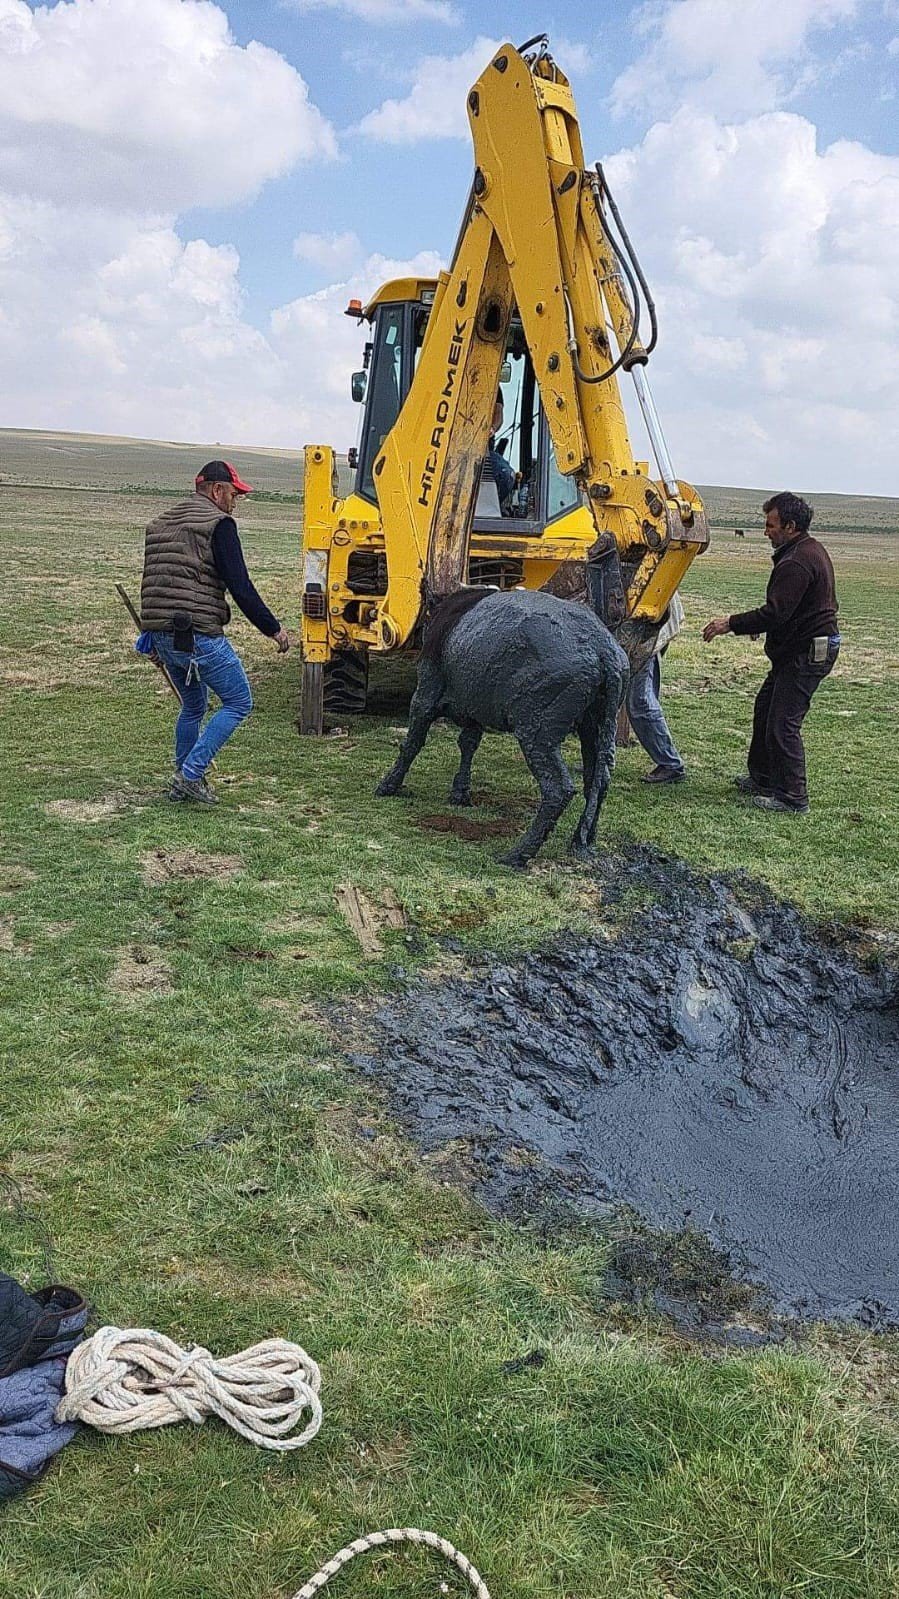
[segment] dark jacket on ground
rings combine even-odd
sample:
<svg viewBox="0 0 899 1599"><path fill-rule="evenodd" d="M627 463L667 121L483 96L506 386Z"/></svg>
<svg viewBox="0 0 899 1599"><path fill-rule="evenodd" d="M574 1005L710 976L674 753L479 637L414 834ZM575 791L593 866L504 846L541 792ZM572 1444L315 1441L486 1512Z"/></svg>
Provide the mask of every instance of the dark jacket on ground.
<svg viewBox="0 0 899 1599"><path fill-rule="evenodd" d="M0 1272L0 1501L21 1491L40 1476L51 1458L76 1435L77 1423L56 1423L54 1413L63 1391L65 1370L69 1354L82 1339L90 1308L76 1292L65 1287L51 1287L30 1295L14 1278Z"/></svg>
<svg viewBox="0 0 899 1599"><path fill-rule="evenodd" d="M804 653L815 637L835 634L837 630L837 605L833 567L826 549L806 531L773 552L773 567L768 584L765 605L728 618L731 631L736 635L766 634L765 651L774 666Z"/></svg>

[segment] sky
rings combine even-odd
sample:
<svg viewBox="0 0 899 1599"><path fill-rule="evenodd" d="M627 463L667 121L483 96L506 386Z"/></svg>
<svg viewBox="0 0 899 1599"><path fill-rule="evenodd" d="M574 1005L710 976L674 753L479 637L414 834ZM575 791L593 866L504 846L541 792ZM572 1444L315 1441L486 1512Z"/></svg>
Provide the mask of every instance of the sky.
<svg viewBox="0 0 899 1599"><path fill-rule="evenodd" d="M660 337L648 372L678 475L693 482L899 496L899 0L551 0L478 6L467 0L67 0L46 5L0 0L0 425L294 448L321 441L345 450L357 434L348 376L360 363L362 335L342 313L349 297L367 298L381 282L408 270L433 275L450 257L473 170L465 97L499 45L544 31L575 92L587 160L602 159L659 307ZM635 453L649 453L636 424Z"/></svg>

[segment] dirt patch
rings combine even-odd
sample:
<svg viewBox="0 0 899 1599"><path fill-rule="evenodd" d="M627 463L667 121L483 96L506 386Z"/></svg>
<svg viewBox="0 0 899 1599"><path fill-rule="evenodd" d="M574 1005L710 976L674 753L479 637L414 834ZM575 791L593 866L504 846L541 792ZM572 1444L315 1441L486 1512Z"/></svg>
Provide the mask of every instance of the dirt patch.
<svg viewBox="0 0 899 1599"><path fill-rule="evenodd" d="M261 1008L275 1014L281 1022L287 1021L296 1025L320 1025L321 1019L320 1008L314 1004L282 996L265 996L259 1002Z"/></svg>
<svg viewBox="0 0 899 1599"><path fill-rule="evenodd" d="M829 937L743 877L702 879L682 864L645 849L604 860L597 873L606 922L592 939L569 937L513 963L482 957L473 968L437 982L415 979L364 1021L371 1045L354 1058L363 1070L383 1082L394 1106L427 1152L463 1139L478 1158L477 1186L489 1205L503 1213L573 1214L609 1231L624 1206L655 1233L700 1236L714 1254L716 1275L768 1289L778 1313L899 1326L899 980L884 961L861 965L849 934ZM653 1265L642 1245L629 1276L656 1282L668 1299L696 1299L688 1280L699 1273L695 1249L684 1266L663 1251Z"/></svg>
<svg viewBox="0 0 899 1599"><path fill-rule="evenodd" d="M133 945L119 951L109 981L109 987L118 995L132 998L147 995L159 995L171 992L173 985L171 968L159 950L151 946Z"/></svg>
<svg viewBox="0 0 899 1599"><path fill-rule="evenodd" d="M240 873L244 864L241 858L233 855L205 853L191 848L172 850L160 847L141 856L143 881L149 886L159 886L174 880L208 879L216 881L228 881Z"/></svg>
<svg viewBox="0 0 899 1599"><path fill-rule="evenodd" d="M51 694L63 688L78 686L83 680L80 674L64 675L47 664L37 663L26 667L0 667L0 682L10 689L22 689L34 694Z"/></svg>
<svg viewBox="0 0 899 1599"><path fill-rule="evenodd" d="M475 842L490 837L498 837L509 836L514 830L514 824L508 819L498 819L478 820L459 813L436 813L438 814L420 816L415 819L415 825L424 830L452 835L468 842Z"/></svg>
<svg viewBox="0 0 899 1599"><path fill-rule="evenodd" d="M16 892L28 886L36 880L37 874L28 867L14 864L2 864L0 868L0 892Z"/></svg>
<svg viewBox="0 0 899 1599"><path fill-rule="evenodd" d="M63 799L50 802L44 807L46 814L70 821L86 824L95 824L120 813L125 807L125 802L120 795L110 795L91 801L80 801Z"/></svg>
<svg viewBox="0 0 899 1599"><path fill-rule="evenodd" d="M0 918L0 952L22 957L29 955L33 949L33 944L29 941L18 936L15 921L12 916L3 914Z"/></svg>

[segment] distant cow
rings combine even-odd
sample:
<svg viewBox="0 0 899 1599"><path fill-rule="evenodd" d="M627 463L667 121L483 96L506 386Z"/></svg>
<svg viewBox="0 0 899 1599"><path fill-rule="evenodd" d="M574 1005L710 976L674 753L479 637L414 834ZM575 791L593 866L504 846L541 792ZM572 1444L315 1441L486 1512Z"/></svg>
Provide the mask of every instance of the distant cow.
<svg viewBox="0 0 899 1599"><path fill-rule="evenodd" d="M745 534L744 530L740 529L734 529L734 537L739 538L744 538Z"/></svg>
<svg viewBox="0 0 899 1599"><path fill-rule="evenodd" d="M453 805L471 805L471 763L485 730L514 733L542 798L530 828L503 859L507 864L524 867L549 836L574 794L575 786L561 753L563 738L576 730L581 743L585 805L569 849L579 859L590 857L600 810L609 785L614 758L616 720L628 683L628 658L604 625L588 607L541 592L462 589L443 600L426 626L407 734L397 760L377 788L378 796L396 795L434 720L446 716L460 727L461 762L448 799Z"/></svg>

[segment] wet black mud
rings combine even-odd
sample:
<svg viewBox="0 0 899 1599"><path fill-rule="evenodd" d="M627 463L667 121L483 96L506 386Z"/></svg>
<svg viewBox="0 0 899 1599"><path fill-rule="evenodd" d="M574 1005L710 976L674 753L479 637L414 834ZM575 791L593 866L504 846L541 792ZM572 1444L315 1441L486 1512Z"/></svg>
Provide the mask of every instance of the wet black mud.
<svg viewBox="0 0 899 1599"><path fill-rule="evenodd" d="M895 973L810 924L744 878L701 878L677 862L641 849L598 868L606 918L591 940L567 938L508 964L487 958L448 980L408 982L364 1022L367 1045L354 1061L384 1085L395 1110L426 1151L461 1141L474 1161L478 1188L489 1207L506 1214L559 1208L612 1226L612 1286L639 1291L642 1264L658 1288L661 1267L670 1271L672 1306L695 1306L708 1279L704 1251L739 1297L740 1285L761 1285L780 1315L857 1320L876 1328L899 1324L899 982ZM636 1218L635 1226L621 1229L621 1214ZM633 894L650 904L633 912Z"/></svg>

